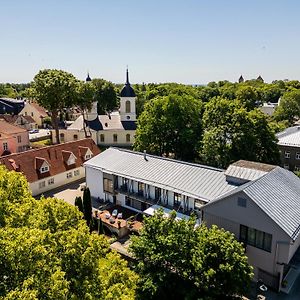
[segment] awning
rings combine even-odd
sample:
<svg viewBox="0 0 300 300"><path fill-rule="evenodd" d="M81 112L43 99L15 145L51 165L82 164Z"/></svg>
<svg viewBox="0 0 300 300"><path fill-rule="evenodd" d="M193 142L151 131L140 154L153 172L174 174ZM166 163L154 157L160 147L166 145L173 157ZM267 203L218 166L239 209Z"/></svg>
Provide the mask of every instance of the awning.
<svg viewBox="0 0 300 300"><path fill-rule="evenodd" d="M162 209L165 216L168 217L169 217L172 210L159 205L153 205L144 211L144 213L148 215L153 216L156 210ZM188 220L190 218L189 216L181 213L176 212L176 219L179 220L183 220L181 219Z"/></svg>

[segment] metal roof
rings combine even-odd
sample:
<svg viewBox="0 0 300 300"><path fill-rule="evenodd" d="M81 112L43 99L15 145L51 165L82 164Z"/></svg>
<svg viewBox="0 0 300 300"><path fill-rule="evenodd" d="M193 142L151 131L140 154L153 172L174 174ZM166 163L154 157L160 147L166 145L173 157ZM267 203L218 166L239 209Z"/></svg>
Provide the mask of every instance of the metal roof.
<svg viewBox="0 0 300 300"><path fill-rule="evenodd" d="M278 139L278 145L287 146L293 146L300 147L300 126L296 126L288 128L287 129L282 132L281 132L276 135Z"/></svg>
<svg viewBox="0 0 300 300"><path fill-rule="evenodd" d="M110 148L86 162L84 166L102 170L104 172L112 173L121 176L144 182L152 185L174 191L191 197L198 198L205 201L209 201L236 188L236 186L229 184L226 180L224 170L214 168L160 157L146 154L146 160L143 153L136 152L128 150L116 148Z"/></svg>
<svg viewBox="0 0 300 300"><path fill-rule="evenodd" d="M300 232L300 179L292 172L279 167L277 167L272 170L261 177L253 181L251 181L226 194L219 197L213 201L207 204L207 206L212 205L217 202L225 200L230 196L242 191L260 207L283 231L287 233L289 237L295 240L298 236Z"/></svg>

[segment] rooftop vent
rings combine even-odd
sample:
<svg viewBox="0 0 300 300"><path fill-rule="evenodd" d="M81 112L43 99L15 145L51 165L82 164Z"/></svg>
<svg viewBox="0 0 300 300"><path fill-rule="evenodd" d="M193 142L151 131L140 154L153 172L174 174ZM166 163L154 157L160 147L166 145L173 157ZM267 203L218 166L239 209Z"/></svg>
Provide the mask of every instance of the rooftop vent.
<svg viewBox="0 0 300 300"><path fill-rule="evenodd" d="M147 156L146 150L144 150L143 154L144 152L144 160L148 161Z"/></svg>

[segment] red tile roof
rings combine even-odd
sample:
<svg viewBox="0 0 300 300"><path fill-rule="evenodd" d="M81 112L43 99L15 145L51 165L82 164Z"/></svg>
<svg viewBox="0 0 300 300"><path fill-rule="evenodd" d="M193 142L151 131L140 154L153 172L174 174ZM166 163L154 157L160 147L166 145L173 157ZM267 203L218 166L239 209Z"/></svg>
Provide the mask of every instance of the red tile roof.
<svg viewBox="0 0 300 300"><path fill-rule="evenodd" d="M35 123L35 122L31 116L27 116L13 115L5 114L1 114L0 117L0 119L4 119L7 122L13 124L16 122L18 118L22 118L26 120L29 123Z"/></svg>
<svg viewBox="0 0 300 300"><path fill-rule="evenodd" d="M24 174L30 183L46 177L53 176L71 169L80 167L84 162L84 154L82 154L81 147L85 147L90 149L94 156L101 152L92 139L83 139L77 141L45 147L40 149L30 150L20 153L12 154L4 157L0 157L0 163L6 166L10 170L16 170ZM77 158L74 165L68 166L64 160L63 155L64 151L72 152ZM49 172L43 173L39 173L39 168L45 160L50 165Z"/></svg>
<svg viewBox="0 0 300 300"><path fill-rule="evenodd" d="M46 110L41 106L37 103L35 102L30 102L30 106L31 105L39 112L42 117L47 117L48 115Z"/></svg>

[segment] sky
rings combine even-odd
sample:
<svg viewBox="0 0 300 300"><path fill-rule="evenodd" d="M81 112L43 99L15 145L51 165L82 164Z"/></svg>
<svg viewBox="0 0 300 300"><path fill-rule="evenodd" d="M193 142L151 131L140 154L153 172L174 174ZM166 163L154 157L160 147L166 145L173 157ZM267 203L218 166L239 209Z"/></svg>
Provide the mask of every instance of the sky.
<svg viewBox="0 0 300 300"><path fill-rule="evenodd" d="M131 83L154 82L176 82L190 84L205 84L211 81L225 80L236 81L241 74L246 79L257 78L260 74L267 83L277 79L300 79L300 0L294 0L181 0L25 0L0 0L0 82L12 82L19 83L30 82L40 69L50 68L61 69L72 73L79 79L84 80L88 71L92 78L102 78L117 83L125 82L125 71L128 64Z"/></svg>

